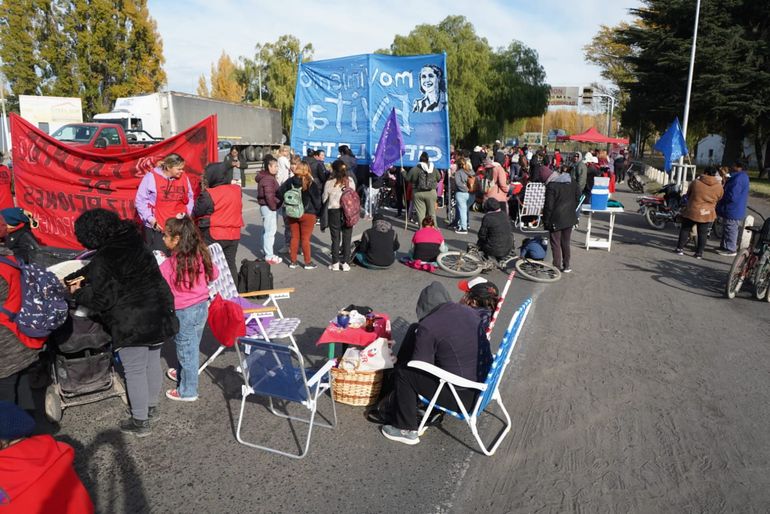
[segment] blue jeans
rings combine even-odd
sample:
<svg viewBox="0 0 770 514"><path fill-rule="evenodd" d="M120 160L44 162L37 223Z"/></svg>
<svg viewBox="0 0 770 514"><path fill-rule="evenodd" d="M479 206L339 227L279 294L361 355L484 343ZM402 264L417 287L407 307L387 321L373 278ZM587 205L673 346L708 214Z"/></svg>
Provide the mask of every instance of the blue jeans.
<svg viewBox="0 0 770 514"><path fill-rule="evenodd" d="M197 397L200 342L207 319L208 307L208 301L204 301L183 309L177 309L176 313L180 326L179 331L175 338L177 356L179 363L177 370L179 382L177 389L181 397Z"/></svg>
<svg viewBox="0 0 770 514"><path fill-rule="evenodd" d="M473 196L468 192L463 192L459 191L455 193L456 202L459 218L458 228L465 230L468 230L468 223L469 209L472 204L471 202L475 202L475 193Z"/></svg>
<svg viewBox="0 0 770 514"><path fill-rule="evenodd" d="M277 215L276 211L272 211L267 205L263 206L260 206L260 211L262 216L264 233L263 234L263 250L266 259L274 256L273 248L275 236L277 228Z"/></svg>
<svg viewBox="0 0 770 514"><path fill-rule="evenodd" d="M723 225L722 247L731 252L736 252L738 248L738 243L739 231L742 220L738 219L732 219L724 218Z"/></svg>

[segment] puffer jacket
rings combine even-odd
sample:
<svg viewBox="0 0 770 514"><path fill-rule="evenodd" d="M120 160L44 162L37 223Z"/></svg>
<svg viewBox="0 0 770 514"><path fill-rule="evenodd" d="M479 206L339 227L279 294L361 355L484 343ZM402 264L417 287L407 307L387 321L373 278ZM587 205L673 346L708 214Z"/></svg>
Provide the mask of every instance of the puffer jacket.
<svg viewBox="0 0 770 514"><path fill-rule="evenodd" d="M683 217L691 220L697 223L702 223L713 222L716 218L716 205L723 195L723 188L720 181L716 176L702 175L690 183L687 194L687 204L682 214Z"/></svg>
<svg viewBox="0 0 770 514"><path fill-rule="evenodd" d="M73 294L78 304L89 308L96 312L104 326L110 331L115 349L132 346L151 346L160 344L174 336L178 332L179 323L174 311L174 300L168 285L161 274L155 257L143 244L140 235L132 221L125 221L118 232L92 256L90 263L73 275L85 277L84 285Z"/></svg>
<svg viewBox="0 0 770 514"><path fill-rule="evenodd" d="M281 206L282 201L278 196L279 185L276 177L263 169L255 178L258 187L257 190L257 201L260 206L268 206L270 210L275 211Z"/></svg>
<svg viewBox="0 0 770 514"><path fill-rule="evenodd" d="M482 219L481 225L479 229L477 245L481 250L489 256L500 258L507 256L512 250L514 243L512 229L507 213L499 210L486 213Z"/></svg>
<svg viewBox="0 0 770 514"><path fill-rule="evenodd" d="M748 201L750 180L747 173L743 170L730 172L730 176L724 186L724 194L717 207L717 213L724 218L741 220L745 217Z"/></svg>

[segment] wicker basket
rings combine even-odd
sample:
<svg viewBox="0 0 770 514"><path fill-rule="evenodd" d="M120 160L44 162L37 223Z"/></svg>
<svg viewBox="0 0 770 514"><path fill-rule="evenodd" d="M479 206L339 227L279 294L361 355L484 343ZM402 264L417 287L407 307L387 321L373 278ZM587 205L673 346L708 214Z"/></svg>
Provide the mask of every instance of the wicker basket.
<svg viewBox="0 0 770 514"><path fill-rule="evenodd" d="M383 370L373 371L359 371L349 372L340 368L331 368L332 381L332 392L334 401L355 406L366 406L373 405L377 400L381 390L383 375Z"/></svg>

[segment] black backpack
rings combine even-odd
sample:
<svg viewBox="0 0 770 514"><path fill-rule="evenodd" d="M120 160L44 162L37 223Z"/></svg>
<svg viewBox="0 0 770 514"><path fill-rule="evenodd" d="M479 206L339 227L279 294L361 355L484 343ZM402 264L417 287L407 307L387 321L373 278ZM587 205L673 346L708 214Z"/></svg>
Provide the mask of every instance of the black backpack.
<svg viewBox="0 0 770 514"><path fill-rule="evenodd" d="M239 293L273 289L273 276L269 264L262 260L252 260L244 259L239 270L237 281L237 289Z"/></svg>

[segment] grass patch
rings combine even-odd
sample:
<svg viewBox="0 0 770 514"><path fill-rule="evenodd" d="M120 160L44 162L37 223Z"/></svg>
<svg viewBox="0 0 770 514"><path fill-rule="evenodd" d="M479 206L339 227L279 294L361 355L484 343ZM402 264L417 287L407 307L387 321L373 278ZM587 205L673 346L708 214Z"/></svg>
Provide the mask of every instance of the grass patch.
<svg viewBox="0 0 770 514"><path fill-rule="evenodd" d="M770 198L770 180L758 178L759 170L749 170L750 184L750 193L756 196L766 198Z"/></svg>

